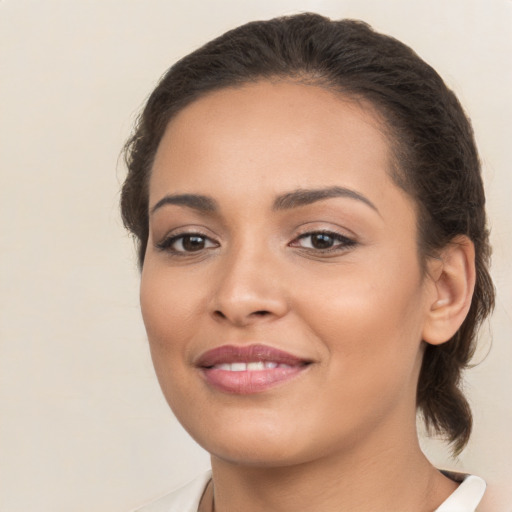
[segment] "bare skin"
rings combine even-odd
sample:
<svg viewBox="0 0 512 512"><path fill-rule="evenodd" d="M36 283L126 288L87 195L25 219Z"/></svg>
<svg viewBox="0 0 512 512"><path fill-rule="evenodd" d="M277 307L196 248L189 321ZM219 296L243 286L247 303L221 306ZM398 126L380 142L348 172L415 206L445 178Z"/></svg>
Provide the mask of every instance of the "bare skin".
<svg viewBox="0 0 512 512"><path fill-rule="evenodd" d="M321 88L285 82L262 82L233 89L224 89L200 98L180 112L170 123L157 152L150 182L150 236L141 280L141 305L156 372L166 399L183 426L212 456L213 483L203 497L200 511L235 512L327 512L406 511L433 512L458 486L434 468L419 449L416 430L416 389L425 343L443 343L457 330L468 309L474 280L471 244L464 241L446 250L441 259L427 262L428 274L424 275L418 251L415 204L391 179L391 150L379 117L369 104L357 103ZM196 362L207 351L226 345L262 344L285 351L307 363L296 376L256 393L227 392L212 385Z"/></svg>
<svg viewBox="0 0 512 512"><path fill-rule="evenodd" d="M418 468L415 474L405 476L399 473L398 465L386 474L375 477L373 465L380 466L380 457L372 458L372 462L360 468L347 466L344 471L338 465L334 468L327 465L327 460L319 461L318 470L310 465L300 468L260 471L226 468L221 460L212 460L215 482L215 487L209 484L198 512L227 512L241 510L261 511L268 510L283 512L291 510L302 512L311 512L318 510L327 512L348 511L370 512L375 510L386 511L411 511L432 512L456 489L457 484L443 477L439 479L439 472L425 459L414 460L412 455L408 466ZM383 452L382 457L389 468L393 454ZM400 485L396 482L401 482L409 487Z"/></svg>

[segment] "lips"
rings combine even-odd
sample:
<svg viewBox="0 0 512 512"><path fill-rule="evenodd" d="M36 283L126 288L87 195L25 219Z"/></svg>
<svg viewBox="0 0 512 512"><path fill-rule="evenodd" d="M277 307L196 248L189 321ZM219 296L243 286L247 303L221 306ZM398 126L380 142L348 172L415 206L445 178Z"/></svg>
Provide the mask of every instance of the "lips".
<svg viewBox="0 0 512 512"><path fill-rule="evenodd" d="M311 362L275 348L263 345L238 346L226 345L208 351L200 355L195 364L200 370L207 383L220 391L237 394L247 394L263 392L293 378L306 370Z"/></svg>

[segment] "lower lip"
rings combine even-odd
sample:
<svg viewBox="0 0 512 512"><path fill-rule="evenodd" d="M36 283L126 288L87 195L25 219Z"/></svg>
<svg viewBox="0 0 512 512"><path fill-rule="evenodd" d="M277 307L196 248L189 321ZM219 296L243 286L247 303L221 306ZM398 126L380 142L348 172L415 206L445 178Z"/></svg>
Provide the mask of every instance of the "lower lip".
<svg viewBox="0 0 512 512"><path fill-rule="evenodd" d="M278 368L255 371L231 371L209 368L203 368L202 372L208 384L217 389L224 392L244 395L249 394L260 393L275 387L294 378L306 370L307 365L288 368Z"/></svg>

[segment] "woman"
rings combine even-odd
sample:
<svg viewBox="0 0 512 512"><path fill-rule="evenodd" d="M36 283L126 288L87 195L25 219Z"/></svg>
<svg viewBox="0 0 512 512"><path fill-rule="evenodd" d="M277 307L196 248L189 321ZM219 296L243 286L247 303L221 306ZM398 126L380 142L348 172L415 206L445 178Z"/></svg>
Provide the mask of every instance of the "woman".
<svg viewBox="0 0 512 512"><path fill-rule="evenodd" d="M141 272L141 306L157 376L169 405L192 437L210 453L213 472L142 510L191 511L475 511L486 485L479 477L443 473L431 465L418 446L415 414L419 411L430 428L447 436L457 454L467 443L471 430L471 411L459 387L461 373L472 355L477 327L493 308L494 293L488 270L489 250L480 167L470 124L456 98L436 73L405 45L356 21L332 21L312 13L243 25L206 45L171 67L150 97L126 150L128 174L122 193L122 218L138 241Z"/></svg>

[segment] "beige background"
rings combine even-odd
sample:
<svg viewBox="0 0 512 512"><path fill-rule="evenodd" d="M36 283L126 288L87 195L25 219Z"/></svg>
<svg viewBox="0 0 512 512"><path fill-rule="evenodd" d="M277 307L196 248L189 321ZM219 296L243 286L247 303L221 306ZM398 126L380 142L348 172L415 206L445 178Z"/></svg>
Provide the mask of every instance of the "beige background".
<svg viewBox="0 0 512 512"><path fill-rule="evenodd" d="M483 160L495 251L493 273L499 292L495 317L484 329L478 360L483 360L493 339L490 354L467 378L467 387L475 412L474 440L458 461L451 461L440 443L425 443L436 464L478 473L488 480L495 511L512 511L512 271L511 166L512 74L512 2L508 0L209 0L0 0L0 152L1 156L0 237L0 512L125 512L183 482L209 466L207 455L186 436L165 405L151 367L138 307L138 280L132 243L121 227L117 205L124 169L117 157L139 108L161 74L176 59L229 28L249 20L310 9L330 16L360 18L410 44L418 53L437 68L460 97L472 117Z"/></svg>

